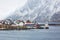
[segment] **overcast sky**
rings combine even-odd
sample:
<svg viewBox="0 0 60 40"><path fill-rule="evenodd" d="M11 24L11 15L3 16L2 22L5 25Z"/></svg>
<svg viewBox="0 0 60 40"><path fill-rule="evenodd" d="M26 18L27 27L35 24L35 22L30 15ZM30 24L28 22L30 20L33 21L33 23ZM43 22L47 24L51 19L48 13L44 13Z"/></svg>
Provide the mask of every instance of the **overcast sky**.
<svg viewBox="0 0 60 40"><path fill-rule="evenodd" d="M24 6L24 4L28 1L26 0L0 0L0 20L6 18L9 14L10 16L10 13L14 11L18 8L22 8L20 7Z"/></svg>

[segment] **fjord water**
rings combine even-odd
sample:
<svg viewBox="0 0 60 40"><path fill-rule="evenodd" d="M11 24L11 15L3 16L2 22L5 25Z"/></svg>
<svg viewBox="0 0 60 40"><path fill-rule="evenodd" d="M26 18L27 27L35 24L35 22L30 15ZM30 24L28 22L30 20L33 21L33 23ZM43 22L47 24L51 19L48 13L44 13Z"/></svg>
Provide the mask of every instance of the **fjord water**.
<svg viewBox="0 0 60 40"><path fill-rule="evenodd" d="M0 32L0 40L60 40L60 26L49 26L49 29L37 29L25 30L8 30L10 31L7 30L3 31L2 29Z"/></svg>

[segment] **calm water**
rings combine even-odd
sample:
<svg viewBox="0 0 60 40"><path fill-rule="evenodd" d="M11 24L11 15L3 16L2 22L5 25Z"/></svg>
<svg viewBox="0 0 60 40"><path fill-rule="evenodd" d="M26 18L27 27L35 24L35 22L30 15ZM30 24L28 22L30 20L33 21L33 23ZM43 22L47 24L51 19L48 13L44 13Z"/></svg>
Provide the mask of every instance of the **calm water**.
<svg viewBox="0 0 60 40"><path fill-rule="evenodd" d="M5 31L0 31L0 40L60 40L60 27L56 26L50 26L50 29L37 29L25 30L17 30Z"/></svg>

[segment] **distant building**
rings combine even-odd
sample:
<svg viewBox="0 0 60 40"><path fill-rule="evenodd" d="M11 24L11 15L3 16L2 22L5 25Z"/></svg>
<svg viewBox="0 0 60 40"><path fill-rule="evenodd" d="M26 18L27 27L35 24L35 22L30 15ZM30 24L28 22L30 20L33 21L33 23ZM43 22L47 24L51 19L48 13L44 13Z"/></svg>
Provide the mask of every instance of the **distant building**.
<svg viewBox="0 0 60 40"><path fill-rule="evenodd" d="M19 26L24 26L25 22L22 20L16 20L14 23Z"/></svg>
<svg viewBox="0 0 60 40"><path fill-rule="evenodd" d="M38 23L34 25L34 27L39 28L40 26Z"/></svg>
<svg viewBox="0 0 60 40"><path fill-rule="evenodd" d="M33 23L29 20L27 20L26 23Z"/></svg>
<svg viewBox="0 0 60 40"><path fill-rule="evenodd" d="M2 24L6 24L11 25L15 23L13 21L9 19L4 19L6 20L1 20L0 23Z"/></svg>

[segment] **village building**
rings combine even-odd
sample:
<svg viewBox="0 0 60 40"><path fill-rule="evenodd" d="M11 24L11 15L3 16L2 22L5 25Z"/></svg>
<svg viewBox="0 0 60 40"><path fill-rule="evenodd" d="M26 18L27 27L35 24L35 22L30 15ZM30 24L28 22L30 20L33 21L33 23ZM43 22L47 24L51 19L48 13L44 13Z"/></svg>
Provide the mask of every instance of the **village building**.
<svg viewBox="0 0 60 40"><path fill-rule="evenodd" d="M14 23L19 26L24 26L25 22L22 20L16 20Z"/></svg>
<svg viewBox="0 0 60 40"><path fill-rule="evenodd" d="M0 23L3 24L11 25L15 23L10 19L4 19L6 20L1 20Z"/></svg>
<svg viewBox="0 0 60 40"><path fill-rule="evenodd" d="M27 20L26 23L31 23L31 21L29 20Z"/></svg>

